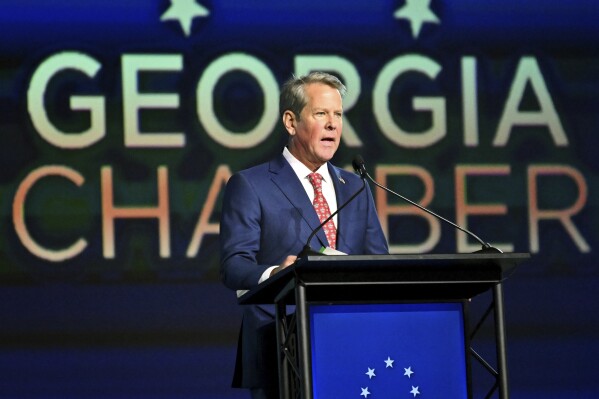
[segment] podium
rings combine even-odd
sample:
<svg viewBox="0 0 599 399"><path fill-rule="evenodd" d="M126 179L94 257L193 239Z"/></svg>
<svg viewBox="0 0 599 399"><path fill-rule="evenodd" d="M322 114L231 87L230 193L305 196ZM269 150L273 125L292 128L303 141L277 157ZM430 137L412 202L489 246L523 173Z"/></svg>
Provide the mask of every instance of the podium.
<svg viewBox="0 0 599 399"><path fill-rule="evenodd" d="M306 256L239 298L239 304L275 304L280 398L320 399L331 397L345 397L344 390L351 390L353 397L377 398L384 389L409 390L409 397L417 397L420 393L436 391L435 384L442 384L443 397L472 397L470 359L476 359L493 376L495 382L487 397L498 391L500 399L509 398L508 387L502 283L529 254L513 253L458 254ZM496 348L496 367L492 366L470 346L470 340L490 313L494 314L494 331ZM487 291L493 292L491 305L474 329L470 328L468 309L470 299ZM453 394L445 394L449 388Z"/></svg>

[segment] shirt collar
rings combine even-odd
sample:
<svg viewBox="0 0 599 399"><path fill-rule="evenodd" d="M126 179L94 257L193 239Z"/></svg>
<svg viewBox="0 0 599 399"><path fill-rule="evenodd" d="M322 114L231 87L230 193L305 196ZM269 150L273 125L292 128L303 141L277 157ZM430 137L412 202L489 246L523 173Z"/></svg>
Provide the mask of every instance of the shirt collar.
<svg viewBox="0 0 599 399"><path fill-rule="evenodd" d="M305 165L300 161L285 147L283 151L283 155L294 171L300 180L307 178L312 171ZM323 177L323 181L331 184L332 180L329 172L327 163L325 163L315 171Z"/></svg>

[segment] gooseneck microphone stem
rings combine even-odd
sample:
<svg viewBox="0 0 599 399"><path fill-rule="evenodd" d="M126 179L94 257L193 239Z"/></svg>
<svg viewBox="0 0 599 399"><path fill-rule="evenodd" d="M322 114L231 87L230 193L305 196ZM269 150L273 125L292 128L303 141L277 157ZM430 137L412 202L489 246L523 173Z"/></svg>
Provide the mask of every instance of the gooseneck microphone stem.
<svg viewBox="0 0 599 399"><path fill-rule="evenodd" d="M298 256L300 258L311 254L315 254L322 255L311 249L310 243L313 238L317 233L325 225L347 205L358 195L364 190L366 186L366 182L363 176L361 176L363 184L361 188L356 192L334 212L321 223L317 228L313 230L308 238L304 247Z"/></svg>
<svg viewBox="0 0 599 399"><path fill-rule="evenodd" d="M439 215L432 211L427 209L415 202L401 195L382 185L377 182L366 172L366 177L374 184L378 187L396 196L409 203L443 221L449 224L455 228L469 235L478 241L482 245L483 249L490 248L491 246L490 244L486 243L475 234L463 228L451 221Z"/></svg>
<svg viewBox="0 0 599 399"><path fill-rule="evenodd" d="M479 252L497 252L501 253L502 251L485 242L474 233L461 227L455 223L443 217L428 209L380 184L373 179L368 173L365 168L364 162L361 156L357 155L354 160L353 165L354 169L359 173L362 178L366 177L376 186L392 194L429 214L463 232L473 238L482 245L482 250Z"/></svg>

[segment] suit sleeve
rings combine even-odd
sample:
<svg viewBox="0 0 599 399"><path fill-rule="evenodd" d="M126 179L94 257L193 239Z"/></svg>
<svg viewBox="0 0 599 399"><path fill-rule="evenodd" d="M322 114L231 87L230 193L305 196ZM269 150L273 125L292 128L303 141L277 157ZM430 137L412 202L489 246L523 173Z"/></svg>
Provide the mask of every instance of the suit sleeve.
<svg viewBox="0 0 599 399"><path fill-rule="evenodd" d="M246 290L255 287L264 271L272 265L259 265L257 261L257 254L260 249L261 223L262 218L261 213L260 199L251 183L241 174L235 174L229 180L225 189L220 224L220 236L221 258L220 273L223 283L229 288L236 290Z"/></svg>

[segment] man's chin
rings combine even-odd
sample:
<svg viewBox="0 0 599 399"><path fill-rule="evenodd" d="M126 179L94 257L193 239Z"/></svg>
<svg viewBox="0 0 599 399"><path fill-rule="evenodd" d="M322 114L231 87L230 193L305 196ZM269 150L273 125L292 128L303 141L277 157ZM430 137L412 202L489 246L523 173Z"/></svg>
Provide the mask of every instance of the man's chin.
<svg viewBox="0 0 599 399"><path fill-rule="evenodd" d="M331 160L335 154L338 148L338 145L332 145L330 146L326 146L317 154L322 161L323 159L325 163Z"/></svg>

